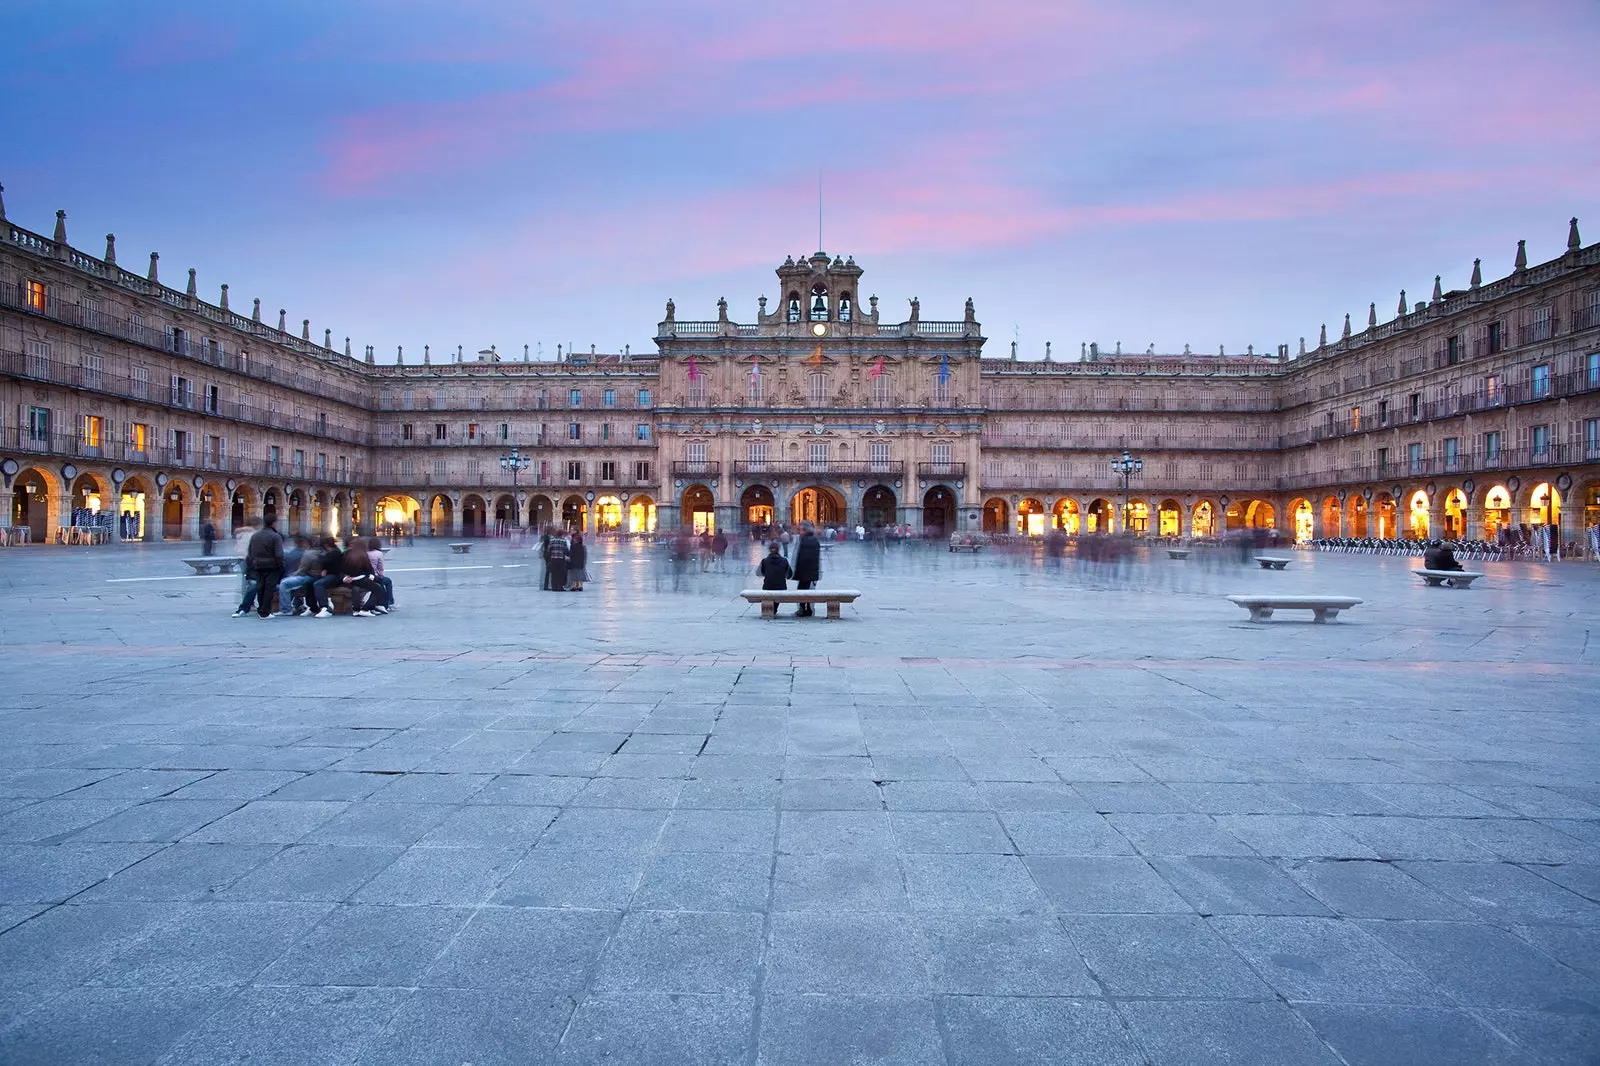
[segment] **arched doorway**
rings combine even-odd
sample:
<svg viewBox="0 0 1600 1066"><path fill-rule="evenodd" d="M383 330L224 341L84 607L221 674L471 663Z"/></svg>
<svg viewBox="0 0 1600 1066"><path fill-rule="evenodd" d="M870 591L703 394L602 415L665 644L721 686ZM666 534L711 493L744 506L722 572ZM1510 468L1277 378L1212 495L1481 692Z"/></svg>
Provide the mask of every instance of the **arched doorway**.
<svg viewBox="0 0 1600 1066"><path fill-rule="evenodd" d="M568 530L582 531L587 528L588 507L584 498L576 493L565 498L562 503L561 522Z"/></svg>
<svg viewBox="0 0 1600 1066"><path fill-rule="evenodd" d="M1452 488L1446 495L1444 503L1444 527L1442 534L1444 538L1458 541L1465 538L1466 512L1467 501L1462 489Z"/></svg>
<svg viewBox="0 0 1600 1066"><path fill-rule="evenodd" d="M1488 490L1484 499L1483 538L1488 541L1496 541L1502 529L1510 525L1511 513L1511 500L1508 488L1504 485L1495 485Z"/></svg>
<svg viewBox="0 0 1600 1066"><path fill-rule="evenodd" d="M275 522L278 515L278 508L279 494L277 489L268 489L263 496L262 509L262 517L263 521L269 518Z"/></svg>
<svg viewBox="0 0 1600 1066"><path fill-rule="evenodd" d="M863 524L866 529L871 530L896 524L897 518L897 498L893 490L886 486L879 484L867 489L863 497Z"/></svg>
<svg viewBox="0 0 1600 1066"><path fill-rule="evenodd" d="M1375 499L1372 511L1372 519L1376 527L1373 535L1379 539L1392 539L1396 537L1396 502L1390 494L1384 492Z"/></svg>
<svg viewBox="0 0 1600 1066"><path fill-rule="evenodd" d="M185 510L184 493L182 483L175 480L169 481L163 492L163 540L181 540L183 536L183 521Z"/></svg>
<svg viewBox="0 0 1600 1066"><path fill-rule="evenodd" d="M1348 503L1348 536L1358 538L1364 538L1368 535L1367 530L1367 502L1364 496L1358 493L1351 496Z"/></svg>
<svg viewBox="0 0 1600 1066"><path fill-rule="evenodd" d="M319 538L326 535L330 535L332 524L329 520L328 498L326 492L318 491L311 496L311 535Z"/></svg>
<svg viewBox="0 0 1600 1066"><path fill-rule="evenodd" d="M36 468L29 468L18 473L13 480L13 498L11 526L28 528L32 543L39 544L47 543L52 532L52 508L57 495L56 488L57 483L52 475Z"/></svg>
<svg viewBox="0 0 1600 1066"><path fill-rule="evenodd" d="M1276 527L1275 510L1270 503L1260 500L1251 500L1245 510L1245 525L1250 528L1271 529Z"/></svg>
<svg viewBox="0 0 1600 1066"><path fill-rule="evenodd" d="M1171 499L1161 501L1158 511L1158 535L1162 537L1178 537L1182 534L1181 524L1182 512L1178 501Z"/></svg>
<svg viewBox="0 0 1600 1066"><path fill-rule="evenodd" d="M462 524L461 535L480 537L487 534L487 507L483 498L476 494L469 494L462 501Z"/></svg>
<svg viewBox="0 0 1600 1066"><path fill-rule="evenodd" d="M375 520L381 528L371 531L375 534L394 526L399 526L414 534L419 531L420 513L420 503L408 495L391 494L383 497L378 501L375 514Z"/></svg>
<svg viewBox="0 0 1600 1066"><path fill-rule="evenodd" d="M1009 508L1004 500L997 498L991 498L984 503L983 509L982 528L985 533L1005 533L1009 531Z"/></svg>
<svg viewBox="0 0 1600 1066"><path fill-rule="evenodd" d="M843 526L846 515L845 499L835 490L822 485L813 485L801 489L792 496L790 503L791 523L809 521L820 528Z"/></svg>
<svg viewBox="0 0 1600 1066"><path fill-rule="evenodd" d="M301 491L295 490L288 496L288 519L287 526L279 533L292 534L300 532L304 528L305 510L305 497Z"/></svg>
<svg viewBox="0 0 1600 1066"><path fill-rule="evenodd" d="M332 498L325 535L337 538L343 536L345 532L343 525L347 502L344 492L334 493Z"/></svg>
<svg viewBox="0 0 1600 1066"><path fill-rule="evenodd" d="M1090 534L1110 534L1113 530L1114 511L1111 502L1103 498L1096 498L1089 503L1086 521L1086 532Z"/></svg>
<svg viewBox="0 0 1600 1066"><path fill-rule="evenodd" d="M1203 500L1194 505L1191 517L1191 536L1200 537L1213 537L1217 535L1217 525L1216 510L1211 502Z"/></svg>
<svg viewBox="0 0 1600 1066"><path fill-rule="evenodd" d="M430 527L434 536L454 536L454 506L452 500L445 494L435 494L430 501Z"/></svg>
<svg viewBox="0 0 1600 1066"><path fill-rule="evenodd" d="M1333 496L1328 496L1323 499L1321 516L1322 526L1321 536L1325 538L1336 538L1342 536L1342 511L1339 500Z"/></svg>
<svg viewBox="0 0 1600 1066"><path fill-rule="evenodd" d="M1054 528L1070 536L1075 536L1080 532L1081 518L1079 507L1075 499L1069 498L1064 498L1057 501L1053 509L1052 523Z"/></svg>
<svg viewBox="0 0 1600 1066"><path fill-rule="evenodd" d="M153 506L154 497L152 488L142 477L130 477L122 484L118 506L121 537L125 540L135 541L144 539L148 530L148 506Z"/></svg>
<svg viewBox="0 0 1600 1066"><path fill-rule="evenodd" d="M76 517L78 512L88 512L96 515L106 506L107 498L104 485L96 475L89 473L83 473L78 476L73 486L73 497L72 506Z"/></svg>
<svg viewBox="0 0 1600 1066"><path fill-rule="evenodd" d="M657 526L657 507L651 496L633 496L628 502L628 532L633 533L655 533Z"/></svg>
<svg viewBox="0 0 1600 1066"><path fill-rule="evenodd" d="M923 497L923 529L943 535L954 530L955 525L956 500L952 491L947 486L939 485L928 490Z"/></svg>
<svg viewBox="0 0 1600 1066"><path fill-rule="evenodd" d="M741 493L740 512L746 528L765 529L775 522L775 500L772 490L764 485L751 485Z"/></svg>
<svg viewBox="0 0 1600 1066"><path fill-rule="evenodd" d="M1406 536L1410 539L1427 539L1430 535L1429 510L1429 496L1425 490L1417 490L1409 497Z"/></svg>
<svg viewBox="0 0 1600 1066"><path fill-rule="evenodd" d="M495 535L506 535L512 527L516 511L515 503L509 494L503 494L495 498L494 504L495 524Z"/></svg>
<svg viewBox="0 0 1600 1066"><path fill-rule="evenodd" d="M598 497L595 503L596 531L602 533L613 533L621 530L623 521L623 505L621 499L614 494Z"/></svg>
<svg viewBox="0 0 1600 1066"><path fill-rule="evenodd" d="M1600 525L1600 485L1592 485L1585 488L1581 498L1583 505L1583 526L1585 530Z"/></svg>
<svg viewBox="0 0 1600 1066"><path fill-rule="evenodd" d="M1309 541L1314 537L1314 517L1312 505L1308 499L1300 498L1291 502L1290 507L1291 520L1292 524L1291 529L1294 541L1298 543Z"/></svg>
<svg viewBox="0 0 1600 1066"><path fill-rule="evenodd" d="M1543 526L1552 526L1553 536L1558 539L1561 522L1561 507L1562 503L1560 493L1554 486L1548 483L1541 483L1535 487L1530 495L1527 516L1528 524L1536 528Z"/></svg>
<svg viewBox="0 0 1600 1066"><path fill-rule="evenodd" d="M554 502L548 497L541 494L533 497L529 502L529 514L530 526L535 529L542 529L550 525L554 519Z"/></svg>
<svg viewBox="0 0 1600 1066"><path fill-rule="evenodd" d="M1021 500L1018 505L1016 532L1023 535L1034 536L1042 536L1045 530L1046 511L1042 501L1029 497Z"/></svg>
<svg viewBox="0 0 1600 1066"><path fill-rule="evenodd" d="M1124 531L1139 536L1144 536L1148 532L1149 522L1149 506L1146 500L1131 500L1126 505L1124 524Z"/></svg>
<svg viewBox="0 0 1600 1066"><path fill-rule="evenodd" d="M714 495L708 487L702 484L693 484L684 490L680 504L680 528L697 534L715 531Z"/></svg>

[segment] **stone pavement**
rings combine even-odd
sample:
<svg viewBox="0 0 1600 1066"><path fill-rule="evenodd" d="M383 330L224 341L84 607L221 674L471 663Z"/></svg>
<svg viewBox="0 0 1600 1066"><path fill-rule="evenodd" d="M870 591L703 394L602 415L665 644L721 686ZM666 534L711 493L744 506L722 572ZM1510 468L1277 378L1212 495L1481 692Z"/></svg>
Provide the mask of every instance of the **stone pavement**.
<svg viewBox="0 0 1600 1066"><path fill-rule="evenodd" d="M666 574L642 546L597 550L589 592L542 594L528 553L486 543L464 558L423 542L389 556L402 610L387 619L229 619L238 578L184 576L181 547L0 550L0 930L0 1063L497 1063L1424 1064L1596 1062L1600 1041L1600 649L1594 646L1600 569L1486 564L1489 580L1470 590L1425 589L1405 574L1414 560L1298 554L1288 572L1215 572L1167 560L1136 568L1130 583L998 557L849 545L829 549L824 576L865 591L844 619L764 622L734 595L744 574ZM1290 614L1253 626L1220 593L1275 588L1360 594L1368 602L1322 627Z"/></svg>

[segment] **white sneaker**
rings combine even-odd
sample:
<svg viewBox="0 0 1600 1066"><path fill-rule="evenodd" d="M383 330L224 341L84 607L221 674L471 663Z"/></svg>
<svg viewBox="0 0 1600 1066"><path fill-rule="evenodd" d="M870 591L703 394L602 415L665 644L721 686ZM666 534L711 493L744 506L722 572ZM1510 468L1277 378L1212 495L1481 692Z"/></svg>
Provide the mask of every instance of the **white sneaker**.
<svg viewBox="0 0 1600 1066"><path fill-rule="evenodd" d="M333 617L333 612L326 607L315 613L312 617L319 618L324 618Z"/></svg>
<svg viewBox="0 0 1600 1066"><path fill-rule="evenodd" d="M374 616L372 612L364 610L354 611L353 614L354 617L372 617Z"/></svg>
<svg viewBox="0 0 1600 1066"><path fill-rule="evenodd" d="M378 615L383 615L388 613L388 609L380 605L372 608L371 613Z"/></svg>
<svg viewBox="0 0 1600 1066"><path fill-rule="evenodd" d="M249 612L241 610L236 610L231 617L236 618L245 617Z"/></svg>

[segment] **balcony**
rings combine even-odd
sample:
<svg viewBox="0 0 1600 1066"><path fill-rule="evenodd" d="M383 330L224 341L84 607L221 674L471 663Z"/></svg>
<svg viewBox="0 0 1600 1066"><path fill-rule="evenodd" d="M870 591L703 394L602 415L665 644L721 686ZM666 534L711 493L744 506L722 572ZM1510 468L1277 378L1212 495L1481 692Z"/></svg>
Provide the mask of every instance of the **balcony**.
<svg viewBox="0 0 1600 1066"><path fill-rule="evenodd" d="M714 479L720 476L721 462L713 461L673 461L671 465L671 473L674 478Z"/></svg>
<svg viewBox="0 0 1600 1066"><path fill-rule="evenodd" d="M965 478L967 466L965 463L925 463L919 462L916 467L918 479L943 480L961 480Z"/></svg>
<svg viewBox="0 0 1600 1066"><path fill-rule="evenodd" d="M870 477L879 480L898 479L903 477L905 463L898 461L840 461L831 459L824 461L796 460L780 460L752 463L734 463L734 474L740 478L806 479Z"/></svg>

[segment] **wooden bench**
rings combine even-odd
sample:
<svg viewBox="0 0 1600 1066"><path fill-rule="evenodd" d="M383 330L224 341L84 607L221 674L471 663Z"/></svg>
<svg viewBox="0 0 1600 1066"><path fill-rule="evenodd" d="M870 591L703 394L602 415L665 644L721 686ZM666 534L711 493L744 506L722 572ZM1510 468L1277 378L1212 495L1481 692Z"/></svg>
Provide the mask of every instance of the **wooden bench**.
<svg viewBox="0 0 1600 1066"><path fill-rule="evenodd" d="M782 603L807 604L825 603L827 607L827 617L831 619L841 618L840 605L844 603L852 603L862 594L857 590L850 589L772 590L746 589L740 594L748 603L760 603L762 618L776 618L778 605Z"/></svg>
<svg viewBox="0 0 1600 1066"><path fill-rule="evenodd" d="M191 567L198 574L236 573L242 568L243 560L239 558L228 556L207 556L195 558L187 558L182 561Z"/></svg>
<svg viewBox="0 0 1600 1066"><path fill-rule="evenodd" d="M1456 571L1445 571L1425 569L1411 571L1429 587L1438 587L1443 586L1461 588L1468 588L1473 581L1484 576L1482 572Z"/></svg>
<svg viewBox="0 0 1600 1066"><path fill-rule="evenodd" d="M1329 595L1229 595L1227 599L1250 612L1250 620L1254 622L1266 621L1271 618L1275 609L1304 609L1313 611L1313 622L1320 623L1336 618L1339 612L1364 602L1361 598Z"/></svg>
<svg viewBox="0 0 1600 1066"><path fill-rule="evenodd" d="M453 542L449 546L453 554L465 554L470 552L472 546L471 542Z"/></svg>
<svg viewBox="0 0 1600 1066"><path fill-rule="evenodd" d="M1187 548L1166 548L1169 559L1176 560L1184 560L1188 558L1191 553L1191 549Z"/></svg>
<svg viewBox="0 0 1600 1066"><path fill-rule="evenodd" d="M1273 557L1259 556L1255 559L1263 570L1284 570L1289 562L1289 558L1279 557Z"/></svg>

